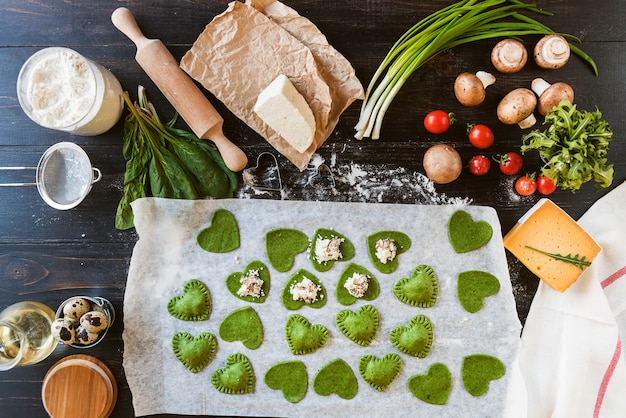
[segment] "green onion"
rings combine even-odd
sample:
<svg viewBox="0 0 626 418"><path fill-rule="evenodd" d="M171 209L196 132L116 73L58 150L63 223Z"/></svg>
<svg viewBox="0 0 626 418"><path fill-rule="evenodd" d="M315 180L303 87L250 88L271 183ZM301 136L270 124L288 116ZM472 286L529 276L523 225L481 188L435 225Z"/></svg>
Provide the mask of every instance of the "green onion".
<svg viewBox="0 0 626 418"><path fill-rule="evenodd" d="M361 139L367 136L378 140L384 116L392 101L410 75L428 61L444 51L465 43L500 37L518 37L526 35L543 35L555 33L551 28L521 13L526 11L546 15L552 14L538 8L533 4L527 4L517 0L462 0L433 13L421 20L400 37L392 47L374 74L367 88L358 123L355 127L357 131L354 138ZM571 51L587 62L598 76L597 66L592 58L570 43ZM568 39L580 42L574 35L560 34Z"/></svg>

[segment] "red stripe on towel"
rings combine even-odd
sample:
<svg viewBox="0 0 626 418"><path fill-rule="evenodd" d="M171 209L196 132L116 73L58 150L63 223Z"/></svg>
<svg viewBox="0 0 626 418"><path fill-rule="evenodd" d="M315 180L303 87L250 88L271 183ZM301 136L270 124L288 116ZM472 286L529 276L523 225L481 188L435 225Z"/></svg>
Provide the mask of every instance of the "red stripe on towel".
<svg viewBox="0 0 626 418"><path fill-rule="evenodd" d="M611 275L601 282L601 286L603 289L607 287L625 275L626 275L626 265Z"/></svg>
<svg viewBox="0 0 626 418"><path fill-rule="evenodd" d="M616 347L612 358L610 363L605 373L602 381L600 387L596 400L593 417L598 418L599 416L601 407L606 393L607 387L610 381L618 362L622 352L622 347L620 339L618 335Z"/></svg>

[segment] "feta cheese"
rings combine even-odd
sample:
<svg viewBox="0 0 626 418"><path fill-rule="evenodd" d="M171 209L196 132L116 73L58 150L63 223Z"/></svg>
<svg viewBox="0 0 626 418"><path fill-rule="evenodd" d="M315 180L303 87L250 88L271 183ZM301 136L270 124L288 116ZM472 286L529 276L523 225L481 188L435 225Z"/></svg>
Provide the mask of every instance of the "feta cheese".
<svg viewBox="0 0 626 418"><path fill-rule="evenodd" d="M324 263L330 261L335 261L340 259L344 256L341 252L340 247L341 243L344 242L344 238L333 237L329 239L318 237L315 244L315 258L318 263Z"/></svg>
<svg viewBox="0 0 626 418"><path fill-rule="evenodd" d="M314 115L306 100L297 90L286 76L281 74L264 89L259 95L253 109L260 118L299 152L303 153L309 148L313 141L316 128Z"/></svg>
<svg viewBox="0 0 626 418"><path fill-rule="evenodd" d="M321 287L316 284L308 278L304 278L301 282L296 283L291 286L289 291L294 301L299 300L303 301L308 304L315 303L318 299L318 292L322 291Z"/></svg>
<svg viewBox="0 0 626 418"><path fill-rule="evenodd" d="M351 295L357 298L363 297L367 291L369 287L369 282L370 278L366 274L355 272L351 277L346 280L344 286Z"/></svg>
<svg viewBox="0 0 626 418"><path fill-rule="evenodd" d="M377 241L375 245L376 252L376 256L380 262L384 264L395 259L397 252L397 246L394 240L390 239L383 239Z"/></svg>
<svg viewBox="0 0 626 418"><path fill-rule="evenodd" d="M258 298L265 295L262 288L264 281L260 277L258 270L251 270L245 275L241 276L240 280L241 286L237 293L239 296L243 297L250 296L254 298Z"/></svg>

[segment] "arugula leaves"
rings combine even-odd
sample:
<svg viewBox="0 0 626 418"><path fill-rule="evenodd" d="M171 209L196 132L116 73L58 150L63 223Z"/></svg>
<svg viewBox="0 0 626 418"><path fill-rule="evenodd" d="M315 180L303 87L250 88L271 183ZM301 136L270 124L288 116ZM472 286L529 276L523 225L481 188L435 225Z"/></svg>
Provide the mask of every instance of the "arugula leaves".
<svg viewBox="0 0 626 418"><path fill-rule="evenodd" d="M135 200L146 196L183 199L199 199L205 197L223 198L232 197L238 183L237 175L227 167L215 146L199 138L193 133L173 127L177 119L177 113L167 124L161 121L153 105L149 102L144 87L138 86L138 102L132 103L127 92L123 93L126 106L130 112L125 121L124 134L123 155L126 161L123 196L118 205L115 222L116 228L122 230L132 228L134 224L134 218L130 204Z"/></svg>
<svg viewBox="0 0 626 418"><path fill-rule="evenodd" d="M593 179L597 182L596 187L606 188L611 185L614 174L613 165L607 165L607 155L610 141L614 139L613 133L607 121L602 118L602 113L597 109L593 112L576 110L576 106L564 99L545 116L544 126L550 124L544 131L534 130L523 137L522 154L531 150L538 150L545 163L541 170L542 174L552 179L557 186L564 190L568 189L573 192L579 189L584 183Z"/></svg>

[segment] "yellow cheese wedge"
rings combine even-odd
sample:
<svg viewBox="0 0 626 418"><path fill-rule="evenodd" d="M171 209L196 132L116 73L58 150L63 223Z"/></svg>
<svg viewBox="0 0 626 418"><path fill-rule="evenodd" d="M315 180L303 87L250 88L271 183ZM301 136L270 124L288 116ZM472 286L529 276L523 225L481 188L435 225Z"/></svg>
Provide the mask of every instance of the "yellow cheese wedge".
<svg viewBox="0 0 626 418"><path fill-rule="evenodd" d="M526 213L503 239L505 248L518 258L526 267L553 288L561 292L565 291L570 285L576 281L601 250L601 248L585 230L565 212L550 200L543 198ZM559 258L566 257L565 261Z"/></svg>
<svg viewBox="0 0 626 418"><path fill-rule="evenodd" d="M313 113L305 99L286 76L281 74L260 93L253 109L256 114L268 125L281 136L300 153L304 153L313 142L316 127Z"/></svg>

